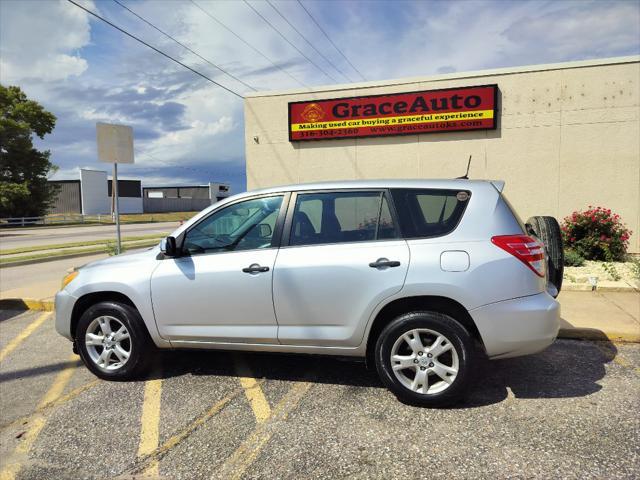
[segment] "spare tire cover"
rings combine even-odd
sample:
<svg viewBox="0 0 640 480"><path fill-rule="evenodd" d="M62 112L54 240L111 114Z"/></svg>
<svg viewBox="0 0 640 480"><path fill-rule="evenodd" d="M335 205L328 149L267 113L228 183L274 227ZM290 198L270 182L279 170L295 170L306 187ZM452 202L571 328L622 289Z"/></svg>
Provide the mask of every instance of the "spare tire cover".
<svg viewBox="0 0 640 480"><path fill-rule="evenodd" d="M561 231L558 221L554 217L548 216L535 216L528 219L527 225L538 238L544 243L548 258L547 270L549 282L553 284L559 293L561 289L563 279L564 261L564 255Z"/></svg>

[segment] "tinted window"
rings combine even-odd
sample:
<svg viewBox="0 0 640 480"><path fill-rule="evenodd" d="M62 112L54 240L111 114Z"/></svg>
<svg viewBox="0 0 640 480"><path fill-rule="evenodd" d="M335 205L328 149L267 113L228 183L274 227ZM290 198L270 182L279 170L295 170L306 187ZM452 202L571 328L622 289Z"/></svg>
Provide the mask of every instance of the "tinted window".
<svg viewBox="0 0 640 480"><path fill-rule="evenodd" d="M197 224L187 232L182 248L192 254L222 251L232 251L265 248L271 247L276 224L282 201L282 196L276 196L249 200L232 205L214 213Z"/></svg>
<svg viewBox="0 0 640 480"><path fill-rule="evenodd" d="M405 238L414 238L440 236L447 234L454 230L460 220L469 201L470 192L461 190L441 190L437 189L423 190L393 189L392 194L398 213L401 229Z"/></svg>
<svg viewBox="0 0 640 480"><path fill-rule="evenodd" d="M397 234L393 219L385 196L380 192L334 192L336 193L304 194L298 194L293 218L290 245L300 245L367 241L396 238Z"/></svg>

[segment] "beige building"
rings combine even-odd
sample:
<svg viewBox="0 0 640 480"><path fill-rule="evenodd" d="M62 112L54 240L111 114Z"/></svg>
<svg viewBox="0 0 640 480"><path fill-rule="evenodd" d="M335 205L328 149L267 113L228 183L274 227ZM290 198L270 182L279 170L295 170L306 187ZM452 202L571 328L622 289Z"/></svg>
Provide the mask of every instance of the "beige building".
<svg viewBox="0 0 640 480"><path fill-rule="evenodd" d="M506 181L505 192L523 218L535 215L551 215L561 219L575 210L597 205L609 208L620 214L633 233L630 251L640 253L640 57L618 58L450 74L427 77L331 86L287 91L248 94L245 103L245 134L247 181L248 189L284 184L340 179L414 178L453 178L464 174L469 155L473 156L469 178L502 179ZM493 130L460 131L366 138L332 139L312 141L289 141L288 103L292 102L408 92L488 84L498 84L497 128Z"/></svg>

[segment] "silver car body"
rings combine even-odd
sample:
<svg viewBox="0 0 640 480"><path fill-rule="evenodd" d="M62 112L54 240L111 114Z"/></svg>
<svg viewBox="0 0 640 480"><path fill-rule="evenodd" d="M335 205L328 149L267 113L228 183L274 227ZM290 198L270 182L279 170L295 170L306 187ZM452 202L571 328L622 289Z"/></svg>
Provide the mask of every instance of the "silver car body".
<svg viewBox="0 0 640 480"><path fill-rule="evenodd" d="M160 245L144 252L123 255L92 263L81 268L78 276L56 295L56 329L65 337L72 340L74 307L81 298L106 292L127 298L138 310L155 344L162 348L204 348L288 352L357 356L366 356L369 332L378 314L391 302L410 297L441 297L455 301L467 311L490 358L503 358L529 354L542 350L554 341L559 327L559 304L547 291L547 281L534 273L520 261L491 242L492 236L522 234L522 226L501 194L504 183L472 180L381 180L373 181L333 182L278 187L243 193L212 205L178 228L172 235L176 237L213 212L244 199L278 193L290 198L303 191L414 189L464 189L471 192L471 198L457 228L441 237L279 247L162 259ZM371 269L368 264L381 258L400 261L400 268ZM255 275L243 273L242 268L255 263L269 267L269 271Z"/></svg>

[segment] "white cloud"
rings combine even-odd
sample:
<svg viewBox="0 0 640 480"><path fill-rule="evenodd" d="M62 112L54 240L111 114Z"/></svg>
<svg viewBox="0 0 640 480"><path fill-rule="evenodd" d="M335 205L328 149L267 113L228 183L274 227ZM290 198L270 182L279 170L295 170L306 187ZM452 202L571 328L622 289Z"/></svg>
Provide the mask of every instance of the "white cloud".
<svg viewBox="0 0 640 480"><path fill-rule="evenodd" d="M317 3L313 11L321 15L324 24L334 20L333 39L370 79L382 79L426 75L449 71L466 71L507 66L527 65L622 55L637 54L640 50L640 3L629 1L564 1L547 2L543 1L468 1L397 3L398 8L384 17L378 3L357 2L345 3L340 15L323 9Z"/></svg>
<svg viewBox="0 0 640 480"><path fill-rule="evenodd" d="M159 183L199 182L228 175L242 176L244 150L242 101L98 21L64 0L36 1L0 0L0 79L17 84L59 117L55 132L39 145L52 150L52 160L63 168L58 175L71 172L76 165L97 165L94 123L98 121L132 124L136 138L136 164L130 174ZM630 54L640 51L640 6L637 2L545 1L369 2L362 0L352 2L304 2L339 47L370 80ZM301 86L188 2L163 0L127 1L123 3L200 54L260 90L293 88ZM329 80L286 43L242 2L214 2L195 0L301 82L311 85L327 84ZM241 94L249 89L188 52L111 1L87 5L115 23ZM354 80L358 77L311 22L297 2L274 0L277 7L328 57ZM302 50L338 79L338 73L322 61L265 2L251 0L251 4Z"/></svg>
<svg viewBox="0 0 640 480"><path fill-rule="evenodd" d="M588 3L578 3L568 8L551 12L541 12L537 15L528 15L513 23L503 34L511 42L514 53L525 53L534 51L538 57L544 52L553 59L572 59L586 56L600 56L612 51L636 50L640 37L640 14L637 2L592 2Z"/></svg>
<svg viewBox="0 0 640 480"><path fill-rule="evenodd" d="M77 8L69 8L70 4L62 0L52 1L22 1L11 0L0 2L0 78L7 83L19 82L24 79L39 79L45 82L81 75L88 67L88 62L77 54L77 50L87 45L90 39L89 21L86 15Z"/></svg>

